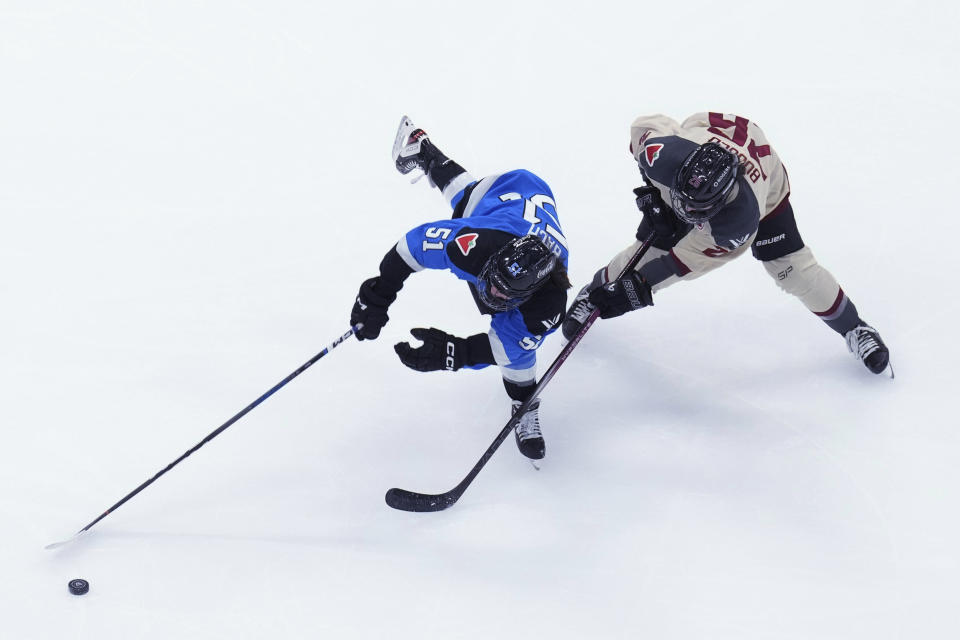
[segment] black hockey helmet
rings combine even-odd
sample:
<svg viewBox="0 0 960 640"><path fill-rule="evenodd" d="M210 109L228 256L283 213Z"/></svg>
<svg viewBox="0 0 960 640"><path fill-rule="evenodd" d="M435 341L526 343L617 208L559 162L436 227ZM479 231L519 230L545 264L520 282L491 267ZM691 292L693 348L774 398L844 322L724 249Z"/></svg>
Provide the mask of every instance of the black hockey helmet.
<svg viewBox="0 0 960 640"><path fill-rule="evenodd" d="M476 286L480 299L486 306L495 311L504 311L518 307L533 295L535 291L548 281L557 264L558 259L543 242L534 236L528 235L513 240L506 244L488 259L479 273Z"/></svg>
<svg viewBox="0 0 960 640"><path fill-rule="evenodd" d="M701 145L688 155L678 172L670 191L672 207L677 216L686 222L694 224L701 223L716 215L723 206L738 177L740 165L737 156L715 142L709 142Z"/></svg>

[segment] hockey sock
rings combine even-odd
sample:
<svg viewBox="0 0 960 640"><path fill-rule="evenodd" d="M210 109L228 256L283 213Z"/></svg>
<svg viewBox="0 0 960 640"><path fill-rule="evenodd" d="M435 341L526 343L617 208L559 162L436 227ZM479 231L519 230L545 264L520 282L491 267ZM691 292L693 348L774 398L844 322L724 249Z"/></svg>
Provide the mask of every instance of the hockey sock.
<svg viewBox="0 0 960 640"><path fill-rule="evenodd" d="M815 312L829 327L841 335L845 335L849 331L861 323L856 306L846 295L841 288L837 297L831 308L823 312Z"/></svg>
<svg viewBox="0 0 960 640"><path fill-rule="evenodd" d="M442 192L457 176L467 172L464 168L455 162L443 156L432 164L429 171L429 177L433 184Z"/></svg>
<svg viewBox="0 0 960 640"><path fill-rule="evenodd" d="M536 386L535 381L531 381L528 383L522 384L510 381L504 378L503 383L509 397L513 400L523 402L532 395Z"/></svg>

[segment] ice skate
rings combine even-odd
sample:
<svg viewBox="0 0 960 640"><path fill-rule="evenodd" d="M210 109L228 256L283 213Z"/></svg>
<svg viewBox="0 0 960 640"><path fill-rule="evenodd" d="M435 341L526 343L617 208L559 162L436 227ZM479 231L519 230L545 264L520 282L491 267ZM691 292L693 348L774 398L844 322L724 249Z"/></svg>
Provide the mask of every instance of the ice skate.
<svg viewBox="0 0 960 640"><path fill-rule="evenodd" d="M561 326L561 330L565 340L570 341L588 319L590 315L597 307L589 301L588 297L591 290L590 285L586 285L580 291L574 299L572 304L567 312L564 320Z"/></svg>
<svg viewBox="0 0 960 640"><path fill-rule="evenodd" d="M872 373L879 374L889 369L890 378L894 377L892 366L889 361L889 351L876 330L862 322L844 335L849 350L859 358Z"/></svg>
<svg viewBox="0 0 960 640"><path fill-rule="evenodd" d="M515 427L515 436L518 448L523 455L532 460L539 460L545 457L545 442L542 435L539 420L539 400L536 400L530 407ZM519 401L512 401L512 414L515 414L523 403Z"/></svg>
<svg viewBox="0 0 960 640"><path fill-rule="evenodd" d="M405 175L416 169L420 169L425 175L429 175L429 170L437 160L446 159L443 155L430 141L425 131L415 126L407 116L403 116L400 121L392 151L392 156L398 171Z"/></svg>

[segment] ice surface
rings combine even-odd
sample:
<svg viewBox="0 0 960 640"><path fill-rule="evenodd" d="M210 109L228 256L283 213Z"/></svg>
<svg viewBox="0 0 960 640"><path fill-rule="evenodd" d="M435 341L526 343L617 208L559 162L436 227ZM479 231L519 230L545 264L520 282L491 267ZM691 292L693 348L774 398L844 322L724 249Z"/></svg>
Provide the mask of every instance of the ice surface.
<svg viewBox="0 0 960 640"><path fill-rule="evenodd" d="M6 0L0 6L0 389L0 636L19 640L81 638L654 638L767 639L944 638L956 633L960 435L956 425L957 349L953 185L958 8L947 3L585 3L498 1L481 3L73 2ZM347 342L76 542L52 552L42 546L69 536L344 332L353 295L390 245L410 227L448 214L438 194L395 173L388 154L398 117L405 112L474 175L527 167L551 183L570 244L576 287L631 240L637 221L631 191L639 180L626 149L631 119L659 111L680 118L703 109L740 113L761 123L788 167L802 236L891 346L898 379L873 377L847 353L844 342L775 285L749 255L706 277L662 291L654 308L597 324L544 392L541 413L549 453L541 471L533 471L509 440L454 509L432 514L395 513L382 502L386 488L444 492L460 480L510 416L496 371L418 374L401 367L390 346L417 325L468 334L484 328L462 284L446 274L418 273L403 290L380 341ZM80 575L92 583L88 596L70 597L65 583ZM555 337L543 347L543 363L560 351Z"/></svg>

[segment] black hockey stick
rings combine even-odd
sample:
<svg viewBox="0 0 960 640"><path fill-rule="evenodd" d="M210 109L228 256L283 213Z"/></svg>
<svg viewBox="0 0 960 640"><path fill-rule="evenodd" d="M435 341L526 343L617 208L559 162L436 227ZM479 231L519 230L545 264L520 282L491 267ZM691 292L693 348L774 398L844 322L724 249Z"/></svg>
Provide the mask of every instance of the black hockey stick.
<svg viewBox="0 0 960 640"><path fill-rule="evenodd" d="M513 429L530 406L537 398L599 316L599 309L595 309L578 331L561 351L536 385L532 394L516 411L478 461L462 481L449 491L439 494L424 494L397 488L390 488L385 495L386 504L395 509L414 512L432 512L447 509L456 503ZM630 272L637 264L649 248L656 233L651 231L620 273L618 279Z"/></svg>
<svg viewBox="0 0 960 640"><path fill-rule="evenodd" d="M201 441L167 466L128 494L68 539L46 545L44 549L52 549L60 547L72 541L89 530L101 520L140 492L182 461L236 422L284 386L311 366L317 361L360 329L364 325L357 323L348 331L310 359L222 425L208 435Z"/></svg>

